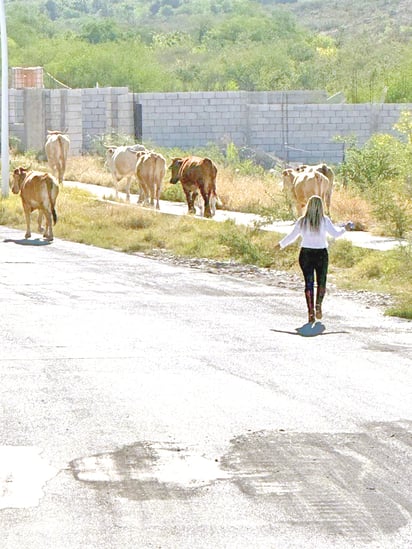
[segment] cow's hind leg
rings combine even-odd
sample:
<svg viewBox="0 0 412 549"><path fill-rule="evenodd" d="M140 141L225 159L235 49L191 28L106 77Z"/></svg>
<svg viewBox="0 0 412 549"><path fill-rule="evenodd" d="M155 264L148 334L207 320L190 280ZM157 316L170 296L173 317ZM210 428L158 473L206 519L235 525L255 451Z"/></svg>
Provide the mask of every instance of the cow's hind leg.
<svg viewBox="0 0 412 549"><path fill-rule="evenodd" d="M25 218L26 222L26 229L25 238L27 239L31 237L30 217L31 212L31 208L28 206L23 205Z"/></svg>
<svg viewBox="0 0 412 549"><path fill-rule="evenodd" d="M119 184L119 180L114 177L113 180L113 185L115 192L115 199L117 200L119 198L118 191Z"/></svg>
<svg viewBox="0 0 412 549"><path fill-rule="evenodd" d="M331 196L331 191L328 191L326 194L325 198L326 212L329 217L330 214Z"/></svg>
<svg viewBox="0 0 412 549"><path fill-rule="evenodd" d="M201 194L204 202L204 214L203 214L205 218L211 218L212 216L212 214L210 206L210 193L204 192L202 188L201 190Z"/></svg>
<svg viewBox="0 0 412 549"><path fill-rule="evenodd" d="M44 213L46 220L46 226L44 234L44 239L50 241L54 240L52 225L52 216L50 212L46 210L42 213Z"/></svg>
<svg viewBox="0 0 412 549"><path fill-rule="evenodd" d="M126 201L129 202L130 202L130 194L131 182L132 178L131 177L127 177L126 190Z"/></svg>
<svg viewBox="0 0 412 549"><path fill-rule="evenodd" d="M146 198L144 186L140 180L139 183L139 194L137 202L137 204L139 204L143 205L145 201L145 197Z"/></svg>
<svg viewBox="0 0 412 549"><path fill-rule="evenodd" d="M188 207L188 214L195 215L196 213L195 207L194 205L194 201L196 194L193 192L189 190L184 189L184 191L186 196Z"/></svg>
<svg viewBox="0 0 412 549"><path fill-rule="evenodd" d="M145 183L147 182L142 182L141 184L143 196L142 206L149 206L150 204L151 196L151 192L149 186Z"/></svg>
<svg viewBox="0 0 412 549"><path fill-rule="evenodd" d="M156 202L156 210L160 210L160 194L161 190L159 185L156 185L156 190L155 194Z"/></svg>
<svg viewBox="0 0 412 549"><path fill-rule="evenodd" d="M40 209L38 215L38 232L43 235L45 233L45 229L42 225L43 213Z"/></svg>

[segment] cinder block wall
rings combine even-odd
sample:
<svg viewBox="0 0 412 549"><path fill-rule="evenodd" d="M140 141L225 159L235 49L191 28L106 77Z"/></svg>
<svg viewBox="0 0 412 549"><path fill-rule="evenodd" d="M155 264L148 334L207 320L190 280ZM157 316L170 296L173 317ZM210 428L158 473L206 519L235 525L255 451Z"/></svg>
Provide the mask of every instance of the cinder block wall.
<svg viewBox="0 0 412 549"><path fill-rule="evenodd" d="M67 129L71 139L70 155L78 155L89 151L95 141L111 133L130 136L136 135L134 104L139 103L142 108L142 140L147 145L189 149L214 143L223 144L231 142L238 146L246 146L272 153L288 162L341 162L343 155L343 145L335 140L336 136L355 136L361 145L375 133L388 133L397 135L393 128L403 110L412 110L412 104L349 104L329 102L324 91L258 92L220 92L130 93L127 87L65 90L10 89L10 133L21 139L24 149L43 146L48 129Z"/></svg>
<svg viewBox="0 0 412 549"><path fill-rule="evenodd" d="M212 142L217 142L227 139L239 144L245 144L247 139L247 92L222 92L218 94L213 92L188 92L186 93L146 93L137 95L138 102L142 105L143 119L143 141L149 141L162 146L174 146L184 148L188 148L205 145Z"/></svg>
<svg viewBox="0 0 412 549"><path fill-rule="evenodd" d="M82 133L83 147L83 151L88 151L93 145L94 141L112 133L130 136L134 134L133 105L133 96L125 86L121 88L99 88L85 89L81 90L83 130Z"/></svg>
<svg viewBox="0 0 412 549"><path fill-rule="evenodd" d="M386 133L398 135L393 128L403 110L411 110L411 104L343 104L328 103L325 92L292 91L288 92L203 92L152 94L138 94L138 100L143 106L143 140L163 146L175 146L186 148L206 145L211 142L216 143L234 142L238 146L246 146L272 153L286 161L312 163L323 161L337 163L343 160L344 145L335 138L354 136L361 146L375 133Z"/></svg>
<svg viewBox="0 0 412 549"><path fill-rule="evenodd" d="M24 140L24 106L23 95L20 90L15 89L11 89L9 92L9 130L10 136L13 136L20 140L22 144Z"/></svg>

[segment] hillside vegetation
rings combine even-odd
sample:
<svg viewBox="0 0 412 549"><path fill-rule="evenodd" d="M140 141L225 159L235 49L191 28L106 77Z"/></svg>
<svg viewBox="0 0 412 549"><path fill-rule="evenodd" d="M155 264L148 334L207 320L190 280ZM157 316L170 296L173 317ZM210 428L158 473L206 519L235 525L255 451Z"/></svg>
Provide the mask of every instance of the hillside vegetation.
<svg viewBox="0 0 412 549"><path fill-rule="evenodd" d="M326 89L330 95L343 91L348 102L380 101L395 102L412 102L412 6L410 0L355 0L344 2L336 0L264 0L258 1L232 0L6 0L10 66L43 66L49 74L70 87L127 86L133 91L259 90L294 89ZM52 88L52 79L45 84Z"/></svg>

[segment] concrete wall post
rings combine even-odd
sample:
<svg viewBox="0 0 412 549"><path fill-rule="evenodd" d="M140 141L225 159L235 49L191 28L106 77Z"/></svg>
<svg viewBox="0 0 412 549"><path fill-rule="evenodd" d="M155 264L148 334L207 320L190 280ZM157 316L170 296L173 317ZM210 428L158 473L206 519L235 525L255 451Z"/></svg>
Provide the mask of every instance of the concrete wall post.
<svg viewBox="0 0 412 549"><path fill-rule="evenodd" d="M23 92L24 127L24 150L34 150L39 151L44 149L44 138L46 133L45 98L44 90L33 88L26 88L22 90Z"/></svg>

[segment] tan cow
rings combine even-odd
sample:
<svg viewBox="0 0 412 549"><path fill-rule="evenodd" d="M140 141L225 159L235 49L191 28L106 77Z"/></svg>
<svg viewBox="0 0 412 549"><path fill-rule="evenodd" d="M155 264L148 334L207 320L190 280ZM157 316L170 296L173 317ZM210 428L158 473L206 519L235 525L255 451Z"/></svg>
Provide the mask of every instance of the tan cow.
<svg viewBox="0 0 412 549"><path fill-rule="evenodd" d="M187 200L189 214L195 214L195 201L200 191L204 203L204 217L210 218L214 215L213 204L216 197L216 185L217 167L211 159L194 156L180 158L173 158L170 166L171 172L171 177L170 182L174 184L180 180Z"/></svg>
<svg viewBox="0 0 412 549"><path fill-rule="evenodd" d="M122 179L126 178L126 200L130 202L130 190L132 179L136 176L135 172L137 159L136 156L136 152L141 151L145 152L147 150L143 145L138 144L131 146L106 146L106 164L112 176L116 199L118 198L119 184Z"/></svg>
<svg viewBox="0 0 412 549"><path fill-rule="evenodd" d="M45 145L45 150L48 161L49 167L52 172L58 179L59 184L62 185L66 168L67 157L70 145L70 139L64 132L58 131L50 131L49 129Z"/></svg>
<svg viewBox="0 0 412 549"><path fill-rule="evenodd" d="M156 209L160 209L160 202L159 202L163 181L166 171L166 160L161 154L153 151L149 151L145 152L137 152L136 155L137 159L136 166L136 176L141 188L143 199L142 201L143 205L148 204L153 207L156 200Z"/></svg>
<svg viewBox="0 0 412 549"><path fill-rule="evenodd" d="M281 180L282 182L282 190L289 198L294 200L295 198L293 191L293 185L295 178L299 172L293 168L287 168L282 171L282 176Z"/></svg>
<svg viewBox="0 0 412 549"><path fill-rule="evenodd" d="M330 209L331 199L333 188L334 183L335 175L332 169L325 163L321 163L316 165L300 165L296 170L300 172L313 170L318 171L327 177L330 183L329 188L329 192L327 196L326 196L324 200L326 207L327 212L329 215Z"/></svg>
<svg viewBox="0 0 412 549"><path fill-rule="evenodd" d="M43 234L45 239L49 241L54 240L52 227L57 221L57 216L55 208L56 201L59 191L59 187L58 183L54 177L48 173L36 171L30 171L23 167L18 167L13 172L11 185L11 189L14 194L20 194L26 221L26 231L25 238L31 238L30 219L30 214L35 210L39 210L38 221L38 230L40 234ZM41 225L43 214L46 219L46 226L44 230Z"/></svg>
<svg viewBox="0 0 412 549"><path fill-rule="evenodd" d="M327 177L319 171L312 168L308 168L302 171L289 168L282 171L282 176L283 186L286 191L290 192L295 200L298 216L301 216L309 198L314 195L320 196L328 209L328 204L330 204L330 183Z"/></svg>

